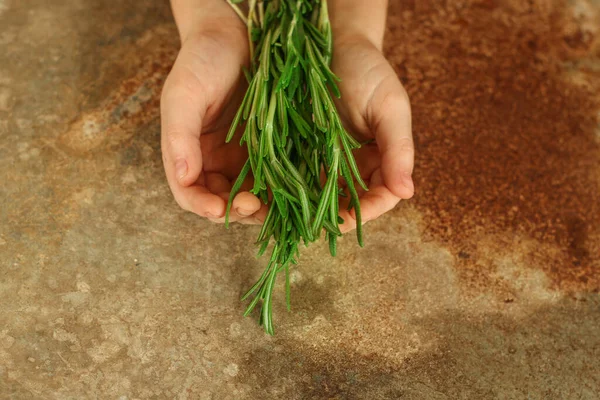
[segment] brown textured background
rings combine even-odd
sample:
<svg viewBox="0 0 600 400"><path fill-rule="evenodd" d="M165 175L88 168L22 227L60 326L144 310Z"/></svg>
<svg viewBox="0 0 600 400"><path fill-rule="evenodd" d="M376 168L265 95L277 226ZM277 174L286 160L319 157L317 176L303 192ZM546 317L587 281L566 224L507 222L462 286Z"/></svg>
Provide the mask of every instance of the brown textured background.
<svg viewBox="0 0 600 400"><path fill-rule="evenodd" d="M336 260L327 257L327 246L313 246L292 275L293 313L286 313L281 300L275 306L277 337L266 337L251 318L242 319L243 305L238 299L265 265L253 257L255 228L236 226L229 231L177 209L165 182L160 158L158 100L161 86L177 52L176 34L167 2L0 0L0 371L0 399L533 399L597 399L600 392L600 37L600 0L391 0L385 50L411 95L417 151L416 197L366 227L367 247L360 250L353 240L342 240Z"/></svg>

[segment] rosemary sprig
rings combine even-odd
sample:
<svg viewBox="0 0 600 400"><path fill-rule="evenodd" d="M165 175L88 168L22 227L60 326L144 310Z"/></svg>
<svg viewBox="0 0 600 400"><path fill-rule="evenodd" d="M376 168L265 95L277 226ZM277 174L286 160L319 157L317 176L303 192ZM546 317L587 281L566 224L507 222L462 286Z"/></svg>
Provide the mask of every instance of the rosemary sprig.
<svg viewBox="0 0 600 400"><path fill-rule="evenodd" d="M269 205L269 211L258 236L259 256L265 252L270 242L274 242L268 265L258 280L241 300L252 298L244 314L248 315L260 304L260 321L267 333L274 334L272 318L272 294L278 272L285 271L286 303L290 310L290 289L289 266L297 263L301 242L306 246L320 237L321 232L325 230L331 254L335 257L337 250L337 238L341 235L339 224L344 222L339 216L339 195L347 196L340 187L340 178L345 181L350 199L350 209L354 207L357 220L357 236L359 244L363 246L360 204L354 181L366 190L366 186L360 176L352 151L361 145L344 129L331 94L339 97L338 78L329 67L333 43L326 0L248 0L248 16L244 15L238 6L243 0L227 0L247 26L251 58L251 68L243 71L249 81L249 86L226 138L228 143L241 126L243 131L240 144L248 147L248 158L231 191L226 213L227 227L232 201L251 170L254 180L252 192ZM326 179L322 185L322 174Z"/></svg>

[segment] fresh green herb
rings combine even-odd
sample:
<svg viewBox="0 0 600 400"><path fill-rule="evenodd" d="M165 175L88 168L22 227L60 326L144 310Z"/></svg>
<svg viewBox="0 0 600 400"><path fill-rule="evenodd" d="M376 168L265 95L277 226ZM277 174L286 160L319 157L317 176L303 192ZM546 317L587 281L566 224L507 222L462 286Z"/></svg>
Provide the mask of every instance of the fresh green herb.
<svg viewBox="0 0 600 400"><path fill-rule="evenodd" d="M268 264L261 276L241 300L252 298L244 315L250 315L256 306L260 304L260 321L267 333L274 334L272 315L272 293L278 273L284 270L287 306L290 310L290 264L297 264L300 243L307 245L319 238L323 229L332 255L337 255L337 238L341 235L339 224L344 222L339 216L339 196L349 196L350 208L354 208L357 220L357 236L359 244L363 247L360 204L354 180L366 191L366 186L360 176L352 151L361 146L344 128L332 98L332 94L339 98L338 78L329 67L333 43L326 0L248 0L248 14L244 14L238 6L243 0L227 0L248 28L251 62L250 69L243 69L249 86L227 136L228 143L241 126L243 133L240 144L248 147L248 158L231 191L226 214L227 226L232 201L251 170L254 181L252 192L269 205L269 210L258 237L259 257L266 251L270 242L274 243ZM341 179L346 182L347 194L340 187Z"/></svg>

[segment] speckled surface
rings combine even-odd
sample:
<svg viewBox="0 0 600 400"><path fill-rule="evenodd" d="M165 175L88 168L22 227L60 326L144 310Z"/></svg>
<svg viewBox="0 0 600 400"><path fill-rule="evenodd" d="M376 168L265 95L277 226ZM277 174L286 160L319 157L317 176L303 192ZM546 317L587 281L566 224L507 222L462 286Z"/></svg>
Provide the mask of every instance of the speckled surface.
<svg viewBox="0 0 600 400"><path fill-rule="evenodd" d="M275 305L276 337L267 337L252 319L240 317L245 306L238 299L260 273L265 261L254 259L256 227L235 226L228 231L178 209L165 182L160 155L158 101L161 85L177 52L178 41L167 2L68 1L0 0L0 377L0 399L597 399L600 392L600 207L600 101L600 4L597 0L543 1L490 0L392 1L386 50L412 97L417 148L416 197L366 227L367 247L361 250L350 236L339 243L339 257L331 261L324 245L303 253L300 266L292 273L292 313L286 312L282 300Z"/></svg>

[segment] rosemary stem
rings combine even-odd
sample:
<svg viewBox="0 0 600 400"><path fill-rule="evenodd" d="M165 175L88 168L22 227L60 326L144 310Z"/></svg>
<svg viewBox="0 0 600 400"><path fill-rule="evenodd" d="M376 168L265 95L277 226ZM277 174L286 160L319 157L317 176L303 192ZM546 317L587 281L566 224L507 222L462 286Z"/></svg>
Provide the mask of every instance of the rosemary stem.
<svg viewBox="0 0 600 400"><path fill-rule="evenodd" d="M248 20L239 7L230 0L226 0L227 2L233 9L240 18L244 24L244 25L248 25Z"/></svg>
<svg viewBox="0 0 600 400"><path fill-rule="evenodd" d="M339 97L338 77L329 69L333 44L327 0L248 0L248 12L245 17L239 7L240 0L226 0L247 26L251 66L247 71L248 89L234 118L226 138L230 142L239 128L244 131L240 143L248 148L248 158L230 193L226 210L227 225L233 200L250 171L255 182L251 191L270 207L257 239L258 257L265 252L273 239L274 244L268 264L257 281L243 296L243 300L251 300L244 314L250 315L257 305L260 309L259 320L268 334L274 334L272 314L274 288L279 272L285 273L286 304L290 310L290 265L297 264L299 247L302 242L307 246L318 239L324 229L332 257L337 253L337 238L341 236L339 210L341 177L346 183L351 207L355 210L357 222L357 238L362 247L360 203L354 182L363 185L352 151L360 146L343 128L340 116L335 107L333 96ZM327 177L322 185L322 170Z"/></svg>

